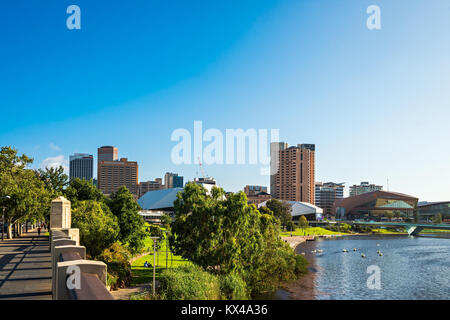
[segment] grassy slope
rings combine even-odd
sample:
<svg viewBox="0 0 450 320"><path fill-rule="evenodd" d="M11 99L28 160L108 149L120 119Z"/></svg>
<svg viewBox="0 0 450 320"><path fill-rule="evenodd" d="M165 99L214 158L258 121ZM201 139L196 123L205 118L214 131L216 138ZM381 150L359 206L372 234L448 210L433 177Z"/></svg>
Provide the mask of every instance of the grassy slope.
<svg viewBox="0 0 450 320"><path fill-rule="evenodd" d="M153 280L153 267L154 255L152 253L142 257L138 259L132 263L132 278L133 276L132 285L150 282ZM158 280L159 275L166 267L166 242L165 240L161 243L161 247L158 252L156 258L156 265L155 276ZM179 256L171 255L170 251L168 254L167 264L168 268L175 267L188 263L188 261L183 259ZM149 251L153 251L153 240L148 237L145 241L145 245L148 249L145 250ZM146 260L152 267L143 267Z"/></svg>

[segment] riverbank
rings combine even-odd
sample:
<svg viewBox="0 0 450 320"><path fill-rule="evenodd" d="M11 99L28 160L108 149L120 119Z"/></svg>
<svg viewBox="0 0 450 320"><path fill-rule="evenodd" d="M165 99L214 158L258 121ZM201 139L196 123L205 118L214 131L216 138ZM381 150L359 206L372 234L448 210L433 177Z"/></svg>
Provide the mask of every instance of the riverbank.
<svg viewBox="0 0 450 320"><path fill-rule="evenodd" d="M308 262L308 273L302 276L298 279L294 281L283 283L280 289L286 291L286 297L290 300L316 300L316 286L315 282L316 278L317 270L315 255L309 252L304 252L304 256ZM294 236L292 237L284 237L285 241L290 244L290 245L297 254L303 254L300 252L306 251L303 247L307 242L306 237L302 236Z"/></svg>

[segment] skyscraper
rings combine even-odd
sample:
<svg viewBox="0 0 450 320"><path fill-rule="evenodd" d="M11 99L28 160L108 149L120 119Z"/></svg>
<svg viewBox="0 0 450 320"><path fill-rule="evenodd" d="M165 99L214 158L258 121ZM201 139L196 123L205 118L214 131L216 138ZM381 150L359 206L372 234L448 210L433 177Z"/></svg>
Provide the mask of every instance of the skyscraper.
<svg viewBox="0 0 450 320"><path fill-rule="evenodd" d="M93 155L80 153L75 153L74 155L70 155L69 160L69 176L70 180L77 178L87 180L91 180L93 177Z"/></svg>
<svg viewBox="0 0 450 320"><path fill-rule="evenodd" d="M100 179L100 162L105 161L114 161L118 160L118 150L116 147L110 146L103 146L99 148L98 147L97 164L97 184L98 188L101 184Z"/></svg>
<svg viewBox="0 0 450 320"><path fill-rule="evenodd" d="M174 188L183 188L183 176L180 176L176 173L171 173L167 172L165 175L165 189Z"/></svg>
<svg viewBox="0 0 450 320"><path fill-rule="evenodd" d="M300 144L296 146L288 147L287 143L279 142L271 143L271 194L274 198L282 200L308 202L314 205L315 191L315 144Z"/></svg>
<svg viewBox="0 0 450 320"><path fill-rule="evenodd" d="M328 182L324 183L320 182L315 182L315 205L323 209L324 216L328 216L332 215L332 210L334 202L338 199L342 199L344 194L344 183L338 183Z"/></svg>

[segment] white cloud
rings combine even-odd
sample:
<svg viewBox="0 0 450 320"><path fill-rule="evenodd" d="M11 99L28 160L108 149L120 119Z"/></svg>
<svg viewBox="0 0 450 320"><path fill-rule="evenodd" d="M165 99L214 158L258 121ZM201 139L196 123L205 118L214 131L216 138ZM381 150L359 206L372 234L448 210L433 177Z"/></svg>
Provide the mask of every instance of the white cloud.
<svg viewBox="0 0 450 320"><path fill-rule="evenodd" d="M56 151L60 151L61 149L60 147L51 142L49 145L51 149L55 150Z"/></svg>
<svg viewBox="0 0 450 320"><path fill-rule="evenodd" d="M69 162L67 159L65 159L63 155L58 155L60 156L46 158L41 164L41 168L44 169L47 167L50 168L57 168L60 166L62 166L66 172L67 170L68 172Z"/></svg>

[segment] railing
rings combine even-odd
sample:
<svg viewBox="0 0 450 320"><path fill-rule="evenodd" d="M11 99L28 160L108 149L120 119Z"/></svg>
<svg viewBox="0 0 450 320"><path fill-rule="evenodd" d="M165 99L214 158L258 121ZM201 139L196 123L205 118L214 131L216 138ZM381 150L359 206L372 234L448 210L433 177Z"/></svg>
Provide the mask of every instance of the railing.
<svg viewBox="0 0 450 320"><path fill-rule="evenodd" d="M78 229L51 229L50 234L49 248L52 256L52 294L54 300L113 300L112 296L106 287L107 267L105 263L99 261L85 260L86 248L79 245Z"/></svg>

